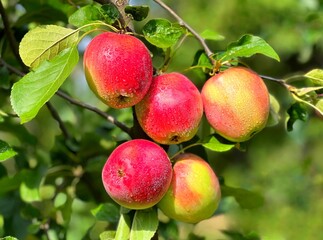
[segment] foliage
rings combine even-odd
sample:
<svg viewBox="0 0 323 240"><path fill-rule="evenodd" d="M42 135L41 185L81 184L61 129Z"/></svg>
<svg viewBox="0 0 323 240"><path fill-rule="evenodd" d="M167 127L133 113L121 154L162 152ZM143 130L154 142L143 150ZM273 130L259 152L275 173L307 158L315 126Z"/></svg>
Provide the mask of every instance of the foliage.
<svg viewBox="0 0 323 240"><path fill-rule="evenodd" d="M248 143L231 143L214 134L204 119L195 138L179 146L169 146L168 153L173 157L181 151L190 151L206 158L217 173L223 177L221 187L223 198L219 209L210 221L216 221L221 215L226 217L221 223L231 220L236 224L226 224L223 233L215 237L223 239L258 239L265 236L297 239L297 234L291 232L288 226L279 226L279 231L271 231L278 223L273 224L276 217L287 223L296 215L291 224L295 229L306 215L301 210L310 210L315 222L299 233L303 239L314 239L315 233L323 224L318 213L322 211L322 206L317 199L322 199L322 163L318 161L321 156L322 143L323 91L323 70L311 62L313 50L322 46L322 36L318 35L317 26L322 22L321 9L315 5L304 7L310 10L302 27L302 39L307 39L307 43L300 43L294 31L286 31L292 24L301 22L304 11L302 4L287 0L275 3L265 0L243 4L239 0L228 3L213 2L220 8L211 17L202 11L209 1L178 1L176 9L188 20L191 14L197 17L192 22L201 33L197 33L173 11L159 1L125 7L124 11L117 5L103 1L72 0L68 1L53 0L49 1L26 0L20 1L1 1L1 8L0 69L0 236L4 239L112 239L145 239L156 238L158 233L163 239L178 239L185 231L188 239L215 238L205 223L189 226L169 219L155 208L138 211L124 209L112 201L106 194L101 181L101 169L112 150L120 143L140 135L140 128L133 117L132 109L115 110L104 105L88 91L80 61L86 41L101 31L132 31L135 36L142 39L150 49L157 72L177 70L190 76L199 88L208 76L228 67L246 63L258 70L269 71L261 62L266 60L269 66L287 66L293 52L293 44L298 46L302 62L308 65L300 72L280 72L285 77L279 78L262 75L272 94L271 122L265 130ZM268 33L259 36L265 22L273 20L277 16L283 20L265 30L292 40L277 41L277 37ZM293 8L300 14L284 16L285 10ZM158 16L160 11L172 13L172 17ZM227 16L224 24L217 20L223 15ZM251 11L256 17L264 14L263 18L250 18ZM240 26L249 26L241 33ZM200 224L204 232L197 232ZM230 10L233 17L224 14ZM269 6L271 11L262 11Z"/></svg>

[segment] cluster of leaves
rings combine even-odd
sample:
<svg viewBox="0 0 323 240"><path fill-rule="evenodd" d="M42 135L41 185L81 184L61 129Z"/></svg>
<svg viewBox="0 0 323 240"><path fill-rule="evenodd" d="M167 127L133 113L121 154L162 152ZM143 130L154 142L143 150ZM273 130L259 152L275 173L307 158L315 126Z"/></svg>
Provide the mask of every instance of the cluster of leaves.
<svg viewBox="0 0 323 240"><path fill-rule="evenodd" d="M1 75L8 77L8 83L0 82L1 92L4 104L0 105L0 131L5 132L7 137L0 139L0 203L0 236L6 234L14 234L18 237L32 235L40 237L45 236L49 239L82 238L85 234L90 238L99 232L101 239L117 238L122 239L148 239L154 236L159 224L156 209L135 212L121 209L107 197L100 181L100 172L106 158L119 141L123 141L129 138L121 129L116 129L113 124L106 121L107 117L116 116L119 120L133 124L131 112L127 110L116 113L113 109L108 109L104 119L87 120L93 116L86 109L94 109L65 94L62 90L69 92L67 80L79 62L79 54L78 45L85 36L98 31L119 31L126 32L128 27L120 19L120 11L112 4L82 4L72 1L76 5L81 4L80 9L57 1L55 7L48 5L40 7L46 12L59 12L52 21L46 20L39 21L39 16L32 15L32 7L26 5L27 13L17 21L20 26L26 26L31 22L38 23L22 39L19 46L19 54L24 64L30 68L26 73L19 65L13 67L6 62L8 53L4 54ZM165 19L146 19L149 15L149 8L145 6L126 6L125 11L134 21L148 20L141 29L142 35L135 32L127 32L144 39L155 57L163 57L162 66L156 66L157 71L166 71L171 59L187 37L198 37L183 24ZM224 51L209 55L207 49L198 50L192 65L188 70L197 71L205 76L218 70L238 63L240 58L261 54L279 61L278 55L266 41L259 37L248 34L229 44ZM308 113L308 105L322 115L322 91L323 71L318 69L297 78L311 81L304 86L292 85L291 81L296 78L290 78L278 81L282 86L287 88L294 100L288 112L290 117L287 126L290 131L296 119L305 120ZM234 148L243 149L244 145L226 141L215 135L205 134L184 145L182 150L201 145L205 149L218 152L225 152ZM259 194L242 189L226 186L223 181L221 188L223 197L233 196L242 208L253 208L261 206L264 200ZM216 41L224 39L212 30L206 30L199 35L202 45L206 46L204 41ZM272 119L277 119L271 124L277 124L280 115L278 102L278 106L272 108ZM55 94L81 107L70 109L65 102L61 103ZM74 116L61 120L60 115L64 110ZM80 131L74 123L89 125ZM160 231L166 239L172 234L168 231ZM58 111L52 107L56 104L63 108ZM58 19L65 22L64 27L57 23ZM66 131L66 127L73 130L72 134ZM69 9L62 13L56 9ZM42 126L45 121L52 126ZM21 226L20 230L14 229L17 225ZM60 129L57 128L55 120L59 123ZM10 95L12 110L8 101ZM52 118L52 122L48 123L47 118ZM65 27L72 24L75 28ZM67 14L72 8L73 14ZM174 230L178 234L177 225ZM43 107L47 105L48 111ZM61 130L64 134L59 136Z"/></svg>

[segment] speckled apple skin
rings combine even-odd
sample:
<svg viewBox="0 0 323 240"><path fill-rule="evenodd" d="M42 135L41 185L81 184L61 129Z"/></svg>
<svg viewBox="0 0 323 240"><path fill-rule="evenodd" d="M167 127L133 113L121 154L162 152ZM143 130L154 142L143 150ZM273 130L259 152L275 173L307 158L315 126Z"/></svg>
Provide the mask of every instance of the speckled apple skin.
<svg viewBox="0 0 323 240"><path fill-rule="evenodd" d="M109 32L105 32L94 37L87 47L84 54L83 62L85 74L88 84L97 97L110 107L119 109L133 106L141 100L147 92L151 83L153 71L152 61L148 50L144 44L138 39L130 35Z"/></svg>
<svg viewBox="0 0 323 240"><path fill-rule="evenodd" d="M221 196L220 186L216 175L208 163L198 156L190 153L179 154L174 160L175 162L173 169L173 176L171 184L166 194L158 204L158 206L166 216L179 221L190 223L196 223L211 217L217 209Z"/></svg>
<svg viewBox="0 0 323 240"><path fill-rule="evenodd" d="M270 110L270 101L268 89L261 78L256 73L249 69L242 67L232 67L210 78L204 85L201 92L206 118L210 124L218 134L231 141L238 142L248 141L254 134L262 130L266 125Z"/></svg>
<svg viewBox="0 0 323 240"><path fill-rule="evenodd" d="M177 144L191 139L196 133L203 114L203 105L201 95L196 86L184 75L175 72L173 73L167 73L154 77L150 88L146 96L135 107L136 114L140 125L149 137L150 137L155 141L162 144Z"/></svg>
<svg viewBox="0 0 323 240"><path fill-rule="evenodd" d="M108 158L102 170L102 178L103 184L109 196L120 205L132 209L144 209L154 206L165 194L170 184L172 177L172 165L165 151L158 145L150 141L142 139L138 139L128 141L118 146L111 154Z"/></svg>

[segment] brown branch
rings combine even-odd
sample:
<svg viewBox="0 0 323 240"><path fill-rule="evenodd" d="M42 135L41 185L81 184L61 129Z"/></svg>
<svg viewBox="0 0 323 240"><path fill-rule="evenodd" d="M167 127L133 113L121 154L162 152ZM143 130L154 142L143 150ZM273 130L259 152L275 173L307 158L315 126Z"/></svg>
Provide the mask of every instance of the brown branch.
<svg viewBox="0 0 323 240"><path fill-rule="evenodd" d="M212 57L214 53L212 52L206 43L206 42L192 27L188 24L175 12L168 6L163 2L160 0L154 0L154 1L167 11L177 20L180 25L185 27L200 43L204 49L205 52L214 66L217 66L217 61L214 59Z"/></svg>
<svg viewBox="0 0 323 240"><path fill-rule="evenodd" d="M11 29L8 17L5 10L1 0L0 1L0 14L3 21L4 29L6 35L8 39L10 47L15 57L21 66L24 70L28 69L24 63L22 61L19 54L18 48L18 44Z"/></svg>
<svg viewBox="0 0 323 240"><path fill-rule="evenodd" d="M61 130L66 140L67 139L71 139L71 135L70 135L68 130L61 118L57 111L54 107L50 102L47 102L46 105L53 118L56 120L59 125L59 127Z"/></svg>
<svg viewBox="0 0 323 240"><path fill-rule="evenodd" d="M117 121L114 117L106 113L95 107L79 101L74 99L62 91L59 90L55 93L59 96L70 102L70 103L75 105L89 110L96 113L104 118L113 124L118 127L125 132L130 136L132 135L131 133L131 129L121 122Z"/></svg>

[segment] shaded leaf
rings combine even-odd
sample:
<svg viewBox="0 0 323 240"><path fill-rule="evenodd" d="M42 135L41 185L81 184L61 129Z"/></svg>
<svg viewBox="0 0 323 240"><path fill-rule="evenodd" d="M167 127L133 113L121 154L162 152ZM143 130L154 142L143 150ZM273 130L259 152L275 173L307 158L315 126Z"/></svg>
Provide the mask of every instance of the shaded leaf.
<svg viewBox="0 0 323 240"><path fill-rule="evenodd" d="M308 114L303 103L297 102L298 103L294 103L287 111L287 112L289 116L287 123L287 129L288 131L292 131L293 130L293 126L294 124L297 120L306 121L308 117Z"/></svg>
<svg viewBox="0 0 323 240"><path fill-rule="evenodd" d="M155 208L153 208L149 210L137 210L134 216L134 217L130 234L130 239L135 240L151 239L154 235L157 230L158 226L158 222L157 211Z"/></svg>
<svg viewBox="0 0 323 240"><path fill-rule="evenodd" d="M234 197L237 202L240 206L242 208L247 209L251 209L261 207L264 203L264 197L261 195L257 193L244 189L240 188L236 188L223 185L221 185L221 193L223 197L231 196Z"/></svg>
<svg viewBox="0 0 323 240"><path fill-rule="evenodd" d="M173 24L167 20L165 19L152 19L145 24L142 30L145 37L147 41L156 46L160 48L168 48L172 46L177 42L184 32L184 30L181 26L177 24Z"/></svg>
<svg viewBox="0 0 323 240"><path fill-rule="evenodd" d="M137 6L131 6L127 5L125 9L125 13L132 15L133 19L136 21L141 21L148 17L149 11L149 6L145 5Z"/></svg>
<svg viewBox="0 0 323 240"><path fill-rule="evenodd" d="M305 78L306 77L310 78L312 82L316 85L323 86L323 69L314 69L309 72L305 74Z"/></svg>
<svg viewBox="0 0 323 240"><path fill-rule="evenodd" d="M266 41L261 38L260 37L247 34L247 35L242 36L238 41L234 42L231 43L227 48L226 52L224 53L225 59L230 59L238 57L249 57L255 54L262 54L266 56L274 59L278 61L280 61L280 59L278 55L275 51Z"/></svg>
<svg viewBox="0 0 323 240"><path fill-rule="evenodd" d="M118 208L115 204L109 203L103 203L105 204L101 204L96 208L91 211L91 212L96 218L97 220L111 222L117 222L119 218L119 206Z"/></svg>
<svg viewBox="0 0 323 240"><path fill-rule="evenodd" d="M214 31L207 29L205 30L199 35L203 38L207 40L211 40L215 41L224 40L225 38L225 37Z"/></svg>
<svg viewBox="0 0 323 240"><path fill-rule="evenodd" d="M220 141L220 138L215 138L217 137L213 136L207 141L209 142L203 143L203 145L204 147L210 150L218 152L223 152L228 151L234 147L235 145L236 144L228 141L222 140L224 141Z"/></svg>
<svg viewBox="0 0 323 240"><path fill-rule="evenodd" d="M40 108L52 97L72 71L77 63L79 58L78 52L76 47L66 49L53 59L50 61L45 61L34 71L27 74L19 81L13 85L11 96L11 103L14 110L19 116L21 119L21 123L27 122L33 119L37 114Z"/></svg>
<svg viewBox="0 0 323 240"><path fill-rule="evenodd" d="M71 24L77 27L81 27L82 26L98 20L102 20L105 18L104 17L99 7L95 5L87 5L81 8L80 8L71 15L68 20L70 24Z"/></svg>
<svg viewBox="0 0 323 240"><path fill-rule="evenodd" d="M1 140L0 141L0 162L3 161L4 161L16 155L18 153L12 149L7 143Z"/></svg>
<svg viewBox="0 0 323 240"><path fill-rule="evenodd" d="M105 4L101 6L101 13L104 17L105 22L109 24L112 24L119 18L120 14L117 8L114 4L110 3L109 4Z"/></svg>
<svg viewBox="0 0 323 240"><path fill-rule="evenodd" d="M63 50L70 47L75 45L78 39L78 31L54 25L46 25L37 27L26 33L19 45L19 53L21 57L23 62L28 66L35 68L41 63L46 60L50 60L60 53Z"/></svg>

